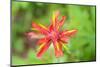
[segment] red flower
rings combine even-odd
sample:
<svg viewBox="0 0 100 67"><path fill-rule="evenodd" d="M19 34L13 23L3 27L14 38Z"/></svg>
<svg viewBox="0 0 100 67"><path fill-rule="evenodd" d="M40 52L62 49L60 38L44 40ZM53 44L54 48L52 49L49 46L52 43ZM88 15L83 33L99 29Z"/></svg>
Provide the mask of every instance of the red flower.
<svg viewBox="0 0 100 67"><path fill-rule="evenodd" d="M37 57L41 57L47 50L49 47L51 43L52 41L53 43L53 44L55 51L55 56L58 57L63 56L63 54L62 47L66 48L66 47L65 43L69 43L68 42L69 37L77 32L77 30L76 29L72 30L68 31L70 30L60 31L59 28L63 26L66 16L62 16L62 18L63 19L59 20L58 21L59 11L56 11L53 15L52 19L51 23L52 22L50 26L48 27L46 27L40 24L37 24L33 22L32 25L33 29L38 30L38 32L43 33L41 34L45 35L45 37L39 40L38 43L40 47L39 48L40 51L37 53Z"/></svg>

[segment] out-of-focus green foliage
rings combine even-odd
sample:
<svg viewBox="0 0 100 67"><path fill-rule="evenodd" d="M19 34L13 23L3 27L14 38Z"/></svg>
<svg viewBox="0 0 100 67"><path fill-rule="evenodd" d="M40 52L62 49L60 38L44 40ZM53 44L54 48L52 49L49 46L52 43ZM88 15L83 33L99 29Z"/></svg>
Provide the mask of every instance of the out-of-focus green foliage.
<svg viewBox="0 0 100 67"><path fill-rule="evenodd" d="M17 2L13 1L12 4L12 38L12 65L18 65L35 64L41 64L52 63L69 62L73 62L88 61L92 61L96 60L96 53L95 55L96 49L96 26L96 22L95 16L96 18L95 11L95 6L88 6L76 5L58 4L39 3L31 2ZM28 46L27 45L25 50L24 48L26 39L25 41L25 38L24 33L30 30L31 29L31 25L32 21L37 22L35 23L40 23L46 26L50 24L50 21L52 16L52 12L56 10L60 10L61 14L67 17L66 21L63 27L62 26L63 30L66 29L70 30L73 29L78 29L76 36L72 37L69 43L70 44L67 44L69 49L68 51L64 50L63 48L64 54L64 56L60 58L56 58L54 54L54 50L52 46L50 47L48 51L44 54L42 59L38 59L36 56L37 51L34 47L37 45L35 43L31 43L35 46L33 46L34 49L31 48L27 49ZM16 52L21 52L24 51L24 54L27 53L27 57L21 56L19 55L21 54ZM70 54L68 54L68 52L69 50ZM74 55L74 59L73 57Z"/></svg>

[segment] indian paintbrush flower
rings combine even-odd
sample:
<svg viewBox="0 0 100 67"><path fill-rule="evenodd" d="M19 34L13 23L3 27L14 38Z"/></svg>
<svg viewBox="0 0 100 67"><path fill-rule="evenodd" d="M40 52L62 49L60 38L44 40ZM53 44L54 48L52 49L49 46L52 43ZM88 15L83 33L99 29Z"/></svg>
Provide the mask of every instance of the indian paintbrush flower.
<svg viewBox="0 0 100 67"><path fill-rule="evenodd" d="M68 30L62 31L61 32L60 27L62 27L66 18L66 16L62 16L61 20L58 19L58 16L61 14L59 13L61 12L57 11L53 13L53 15L50 26L46 27L40 24L36 24L34 21L32 24L32 28L36 30L45 36L45 37L40 39L37 43L39 46L39 50L41 50L37 53L37 57L41 57L47 50L51 44L52 42L55 50L55 56L58 57L63 56L63 54L62 47L66 48L66 46L67 48L66 43L68 43L69 38L77 32L77 30L76 29L72 30Z"/></svg>

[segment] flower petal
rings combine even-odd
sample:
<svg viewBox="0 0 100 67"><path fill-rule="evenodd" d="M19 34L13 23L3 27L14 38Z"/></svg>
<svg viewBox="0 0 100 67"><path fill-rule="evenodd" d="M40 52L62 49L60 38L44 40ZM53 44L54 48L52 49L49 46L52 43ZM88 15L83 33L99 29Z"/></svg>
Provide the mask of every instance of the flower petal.
<svg viewBox="0 0 100 67"><path fill-rule="evenodd" d="M63 43L68 43L69 39L68 37L60 37L60 41L65 42Z"/></svg>
<svg viewBox="0 0 100 67"><path fill-rule="evenodd" d="M62 26L64 24L66 17L67 16L62 16L62 18L59 23L59 26Z"/></svg>
<svg viewBox="0 0 100 67"><path fill-rule="evenodd" d="M76 29L72 30L69 31L67 30L68 31L63 31L61 34L61 36L68 36L69 37L75 34L77 31Z"/></svg>
<svg viewBox="0 0 100 67"><path fill-rule="evenodd" d="M53 25L50 25L49 28L50 33L53 29Z"/></svg>
<svg viewBox="0 0 100 67"><path fill-rule="evenodd" d="M30 38L28 39L36 39L43 38L43 36L41 34L32 32L26 32L28 33L24 33Z"/></svg>
<svg viewBox="0 0 100 67"><path fill-rule="evenodd" d="M51 39L48 37L46 37L41 39L36 43L39 45L43 43L48 41L49 40Z"/></svg>
<svg viewBox="0 0 100 67"><path fill-rule="evenodd" d="M58 17L60 13L59 11L55 11L53 14L52 19L52 24L54 28L55 28L55 27L57 23Z"/></svg>
<svg viewBox="0 0 100 67"><path fill-rule="evenodd" d="M50 45L50 41L48 41L44 43L40 46L39 50L40 49L41 50L37 53L37 57L39 57L39 58L46 52Z"/></svg>
<svg viewBox="0 0 100 67"><path fill-rule="evenodd" d="M33 27L43 34L48 34L48 29L44 26L40 24L37 24L33 22L32 24L32 28Z"/></svg>
<svg viewBox="0 0 100 67"><path fill-rule="evenodd" d="M58 29L64 24L66 17L67 16L62 16L62 18L56 25L56 30L60 30Z"/></svg>
<svg viewBox="0 0 100 67"><path fill-rule="evenodd" d="M68 49L68 48L66 44L64 42L60 41L59 42L67 51Z"/></svg>
<svg viewBox="0 0 100 67"><path fill-rule="evenodd" d="M62 47L62 46L59 42L55 41L53 41L55 50L55 54L57 58L58 57L63 56Z"/></svg>

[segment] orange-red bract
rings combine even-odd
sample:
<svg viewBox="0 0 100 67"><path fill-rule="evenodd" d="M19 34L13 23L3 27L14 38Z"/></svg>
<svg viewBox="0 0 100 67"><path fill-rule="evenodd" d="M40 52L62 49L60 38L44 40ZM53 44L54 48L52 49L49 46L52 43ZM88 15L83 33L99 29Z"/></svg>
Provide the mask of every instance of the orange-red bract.
<svg viewBox="0 0 100 67"><path fill-rule="evenodd" d="M39 43L39 50L41 50L37 53L37 57L41 57L47 50L49 47L51 43L52 41L53 43L53 44L55 51L55 56L58 57L63 56L63 54L62 47L65 46L63 47L67 46L64 44L68 43L69 37L75 34L77 31L76 29L72 30L59 31L60 27L63 25L66 18L66 16L62 16L61 20L58 20L58 15L59 17L60 13L59 11L55 11L57 12L53 13L53 15L50 26L48 27L46 27L40 24L36 24L34 21L32 24L32 28L36 29L37 31L44 35L45 35L45 37L40 39L37 43L38 45Z"/></svg>

